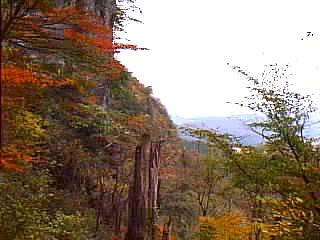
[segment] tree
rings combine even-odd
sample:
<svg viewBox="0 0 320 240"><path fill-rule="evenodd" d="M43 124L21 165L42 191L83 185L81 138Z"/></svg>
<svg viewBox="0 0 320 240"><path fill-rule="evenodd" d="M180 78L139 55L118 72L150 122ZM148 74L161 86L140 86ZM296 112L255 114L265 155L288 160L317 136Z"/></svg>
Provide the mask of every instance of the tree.
<svg viewBox="0 0 320 240"><path fill-rule="evenodd" d="M248 239L250 232L250 224L244 216L238 213L231 213L218 217L201 217L200 220L200 227L199 225L200 230L199 235L201 240L215 240L232 239L237 240Z"/></svg>
<svg viewBox="0 0 320 240"><path fill-rule="evenodd" d="M297 219L294 213L276 217L277 224L280 225L284 222L289 222L287 234L278 233L278 237L285 239L288 237L292 239L317 239L320 235L319 220L320 222L320 202L319 193L320 185L319 153L319 149L315 147L315 139L306 137L305 130L309 123L310 116L315 110L310 96L304 96L291 90L288 80L289 75L288 70L288 66L282 67L276 64L268 66L269 67L262 75L261 79L250 77L248 73L242 70L238 70L241 74L247 77L252 86L249 87L252 93L244 102L238 103L246 106L250 109L262 113L266 118L250 124L253 131L259 134L267 141L265 150L269 157L277 163L277 168L272 167L274 173L273 181L269 182L279 195L272 194L272 196L277 204L271 207L279 212L279 206L286 206L287 211L292 212L298 211L306 216L314 216L308 220ZM288 202L296 201L298 197L299 204L288 204ZM300 234L298 237L297 230Z"/></svg>
<svg viewBox="0 0 320 240"><path fill-rule="evenodd" d="M269 158L267 153L264 152L264 149L259 149L252 147L242 147L240 152L235 152L226 165L231 175L233 186L241 190L241 194L247 203L245 207L248 217L252 223L251 233L255 240L265 239L265 234L263 231L263 225L268 222L269 209L264 204L263 199L273 194L278 194L277 182L278 170L279 169L277 160Z"/></svg>

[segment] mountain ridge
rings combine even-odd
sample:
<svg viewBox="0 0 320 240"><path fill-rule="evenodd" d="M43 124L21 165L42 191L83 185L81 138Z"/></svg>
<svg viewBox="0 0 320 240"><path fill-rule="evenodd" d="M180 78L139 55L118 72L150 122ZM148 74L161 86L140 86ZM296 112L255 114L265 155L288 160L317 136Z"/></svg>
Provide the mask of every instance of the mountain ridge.
<svg viewBox="0 0 320 240"><path fill-rule="evenodd" d="M240 142L245 145L250 145L255 146L263 143L264 141L262 137L252 131L248 125L248 123L258 120L262 120L264 116L257 114L238 114L240 115L222 116L211 116L188 118L173 115L171 118L178 127L187 125L192 127L217 130L218 132L227 133L235 136L240 138ZM308 127L305 132L307 137L320 137L320 127L319 120L315 121L317 116L315 116L310 119L310 122L314 122L318 123ZM182 138L186 138L186 136L181 136Z"/></svg>

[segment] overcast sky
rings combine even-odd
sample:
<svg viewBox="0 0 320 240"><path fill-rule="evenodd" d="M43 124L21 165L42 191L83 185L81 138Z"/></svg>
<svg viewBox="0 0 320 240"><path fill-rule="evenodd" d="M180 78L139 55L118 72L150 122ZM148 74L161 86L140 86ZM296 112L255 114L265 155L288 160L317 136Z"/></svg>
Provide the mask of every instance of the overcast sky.
<svg viewBox="0 0 320 240"><path fill-rule="evenodd" d="M138 79L147 86L152 86L154 94L167 108L170 114L185 117L216 116L228 116L236 114L247 113L247 111L225 102L241 100L246 94L247 81L226 64L237 65L257 76L263 72L265 64L290 64L291 72L295 74L291 81L301 93L315 94L314 101L319 103L320 83L320 2L316 0L192 0L137 0L136 5L140 7L143 12L139 17L144 24L133 23L127 26L127 36L134 44L151 49L147 51L125 51L120 54L119 58ZM307 32L312 32L309 37Z"/></svg>

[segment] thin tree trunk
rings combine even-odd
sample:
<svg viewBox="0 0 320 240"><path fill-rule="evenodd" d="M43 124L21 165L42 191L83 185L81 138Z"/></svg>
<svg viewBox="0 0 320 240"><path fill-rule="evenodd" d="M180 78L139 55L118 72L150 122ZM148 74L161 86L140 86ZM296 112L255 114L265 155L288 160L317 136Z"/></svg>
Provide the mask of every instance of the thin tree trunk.
<svg viewBox="0 0 320 240"><path fill-rule="evenodd" d="M130 188L129 193L129 213L128 226L128 230L126 238L128 240L143 240L146 228L146 208L147 206L145 196L146 189L145 188L145 175L143 171L144 170L143 165L144 158L145 144L143 144L136 147L135 158L134 176L134 180Z"/></svg>
<svg viewBox="0 0 320 240"><path fill-rule="evenodd" d="M155 240L158 234L158 204L159 182L159 176L160 154L160 149L161 145L160 141L155 143L151 143L150 147L150 151L149 155L150 157L149 162L150 160L149 169L149 190L148 194L149 198L149 207L151 216L150 223L150 239Z"/></svg>
<svg viewBox="0 0 320 240"><path fill-rule="evenodd" d="M134 175L134 179L129 191L129 212L127 240L142 240L146 235L148 239L155 240L159 234L158 221L158 205L159 183L159 174L160 160L161 142L150 143L149 138L145 138L144 143L136 147L135 162Z"/></svg>
<svg viewBox="0 0 320 240"><path fill-rule="evenodd" d="M162 240L168 240L170 239L171 231L171 216L169 216L169 218L168 223L164 224L162 236Z"/></svg>

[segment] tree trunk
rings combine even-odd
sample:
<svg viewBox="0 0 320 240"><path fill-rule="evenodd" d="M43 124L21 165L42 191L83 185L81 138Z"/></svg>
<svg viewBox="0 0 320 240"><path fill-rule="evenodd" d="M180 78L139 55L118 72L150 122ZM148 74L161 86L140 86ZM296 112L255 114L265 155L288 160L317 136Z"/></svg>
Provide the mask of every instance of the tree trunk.
<svg viewBox="0 0 320 240"><path fill-rule="evenodd" d="M159 182L159 177L160 157L161 143L159 142L155 142L157 143L152 143L150 144L149 163L149 182L148 197L149 203L148 203L150 211L150 223L149 221L150 229L150 235L149 235L152 240L155 240L158 233L158 204Z"/></svg>
<svg viewBox="0 0 320 240"><path fill-rule="evenodd" d="M146 193L146 183L147 177L146 179L145 163L146 165L145 156L145 152L146 144L144 143L136 147L135 158L134 179L129 191L129 213L128 226L128 230L126 238L128 240L143 240L144 238L146 227L146 214L147 204Z"/></svg>
<svg viewBox="0 0 320 240"><path fill-rule="evenodd" d="M128 240L142 240L146 235L148 239L155 240L159 232L158 227L158 199L159 177L160 157L161 143L159 142L154 143L150 142L147 137L143 144L136 146L134 175L134 179L129 191L129 208L128 231L126 238Z"/></svg>
<svg viewBox="0 0 320 240"><path fill-rule="evenodd" d="M170 239L171 231L171 216L169 216L169 218L168 223L164 224L162 236L162 240L168 240Z"/></svg>

